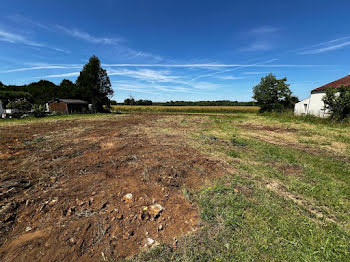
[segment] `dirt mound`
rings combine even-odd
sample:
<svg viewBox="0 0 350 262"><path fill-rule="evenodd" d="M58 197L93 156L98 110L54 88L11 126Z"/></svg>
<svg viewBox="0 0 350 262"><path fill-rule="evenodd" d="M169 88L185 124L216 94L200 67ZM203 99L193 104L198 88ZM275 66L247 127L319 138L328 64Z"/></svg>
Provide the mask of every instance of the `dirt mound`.
<svg viewBox="0 0 350 262"><path fill-rule="evenodd" d="M152 129L154 121L161 122L161 116L134 115L126 117L121 116L90 120L71 120L0 127L1 138L0 147L0 261L98 261L102 258L122 259L137 253L141 249L163 242L173 243L182 234L196 229L199 220L196 208L184 198L182 191L184 186L192 188L202 185L204 180L224 174L224 168L217 162L209 159L184 143L182 136L165 134ZM153 130L151 134L147 134L148 130Z"/></svg>

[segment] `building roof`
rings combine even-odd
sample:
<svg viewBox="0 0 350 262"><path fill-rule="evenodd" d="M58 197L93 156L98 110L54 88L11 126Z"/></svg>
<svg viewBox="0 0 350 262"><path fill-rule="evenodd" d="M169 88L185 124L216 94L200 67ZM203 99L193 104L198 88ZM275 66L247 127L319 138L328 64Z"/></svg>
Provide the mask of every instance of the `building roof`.
<svg viewBox="0 0 350 262"><path fill-rule="evenodd" d="M319 91L325 91L326 89L333 88L338 88L343 86L345 87L349 87L350 85L350 75L347 76L342 78L327 84L318 88L312 90L311 93Z"/></svg>
<svg viewBox="0 0 350 262"><path fill-rule="evenodd" d="M50 101L47 103L58 102L62 102L68 104L88 104L88 102L83 100L77 99L55 99Z"/></svg>

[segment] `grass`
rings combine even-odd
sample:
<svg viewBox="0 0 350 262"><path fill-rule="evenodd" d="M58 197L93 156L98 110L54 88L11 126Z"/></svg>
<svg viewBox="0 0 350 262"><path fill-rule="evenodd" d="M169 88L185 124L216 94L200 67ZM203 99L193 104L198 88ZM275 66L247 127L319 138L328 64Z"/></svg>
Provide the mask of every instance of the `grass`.
<svg viewBox="0 0 350 262"><path fill-rule="evenodd" d="M191 127L191 118L198 120L196 116L183 116L182 123L187 123L187 127L193 131L188 133L191 144L203 152L223 161L232 166L237 171L216 181L210 186L191 193L191 201L198 205L203 225L199 231L191 235L184 236L175 250L168 245L163 245L134 257L133 261L350 261L350 158L349 151L350 125L345 123L332 125L329 120L300 119L287 116L246 114L242 119L239 115L203 117L201 123ZM280 129L274 132L263 128L256 130L250 130L248 126L275 127ZM188 198L188 191L183 192Z"/></svg>
<svg viewBox="0 0 350 262"><path fill-rule="evenodd" d="M118 105L116 106L112 106L113 110L119 112L159 112L180 113L178 112L187 113L254 113L258 111L260 107L252 106L136 106Z"/></svg>

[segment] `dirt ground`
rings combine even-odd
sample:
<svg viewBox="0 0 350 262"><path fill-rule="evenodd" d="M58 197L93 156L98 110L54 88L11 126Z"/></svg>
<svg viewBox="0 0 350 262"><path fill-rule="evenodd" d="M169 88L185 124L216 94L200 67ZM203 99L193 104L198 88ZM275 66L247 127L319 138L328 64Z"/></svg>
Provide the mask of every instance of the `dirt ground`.
<svg viewBox="0 0 350 262"><path fill-rule="evenodd" d="M163 115L120 115L119 116L42 122L0 126L0 261L98 261L106 259L124 259L144 249L161 242L171 243L176 249L176 241L183 234L196 230L199 225L198 209L185 199L183 192L185 188L193 189L201 186L207 181L225 173L225 166L192 148L184 141L185 137L175 133L158 132L153 126L162 122ZM164 128L169 124L164 121Z"/></svg>

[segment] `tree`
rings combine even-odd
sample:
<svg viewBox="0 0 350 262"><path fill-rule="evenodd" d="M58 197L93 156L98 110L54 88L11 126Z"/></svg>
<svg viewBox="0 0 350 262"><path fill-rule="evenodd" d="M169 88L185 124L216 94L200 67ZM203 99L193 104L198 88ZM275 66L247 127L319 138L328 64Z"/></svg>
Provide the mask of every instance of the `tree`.
<svg viewBox="0 0 350 262"><path fill-rule="evenodd" d="M78 94L77 93L76 86L72 81L65 79L64 78L60 84L59 92L58 97L59 98L79 98Z"/></svg>
<svg viewBox="0 0 350 262"><path fill-rule="evenodd" d="M124 105L134 105L135 104L135 100L130 94L129 98L125 99L124 101Z"/></svg>
<svg viewBox="0 0 350 262"><path fill-rule="evenodd" d="M77 90L82 98L88 101L93 104L94 108L99 112L103 112L103 105L108 103L110 98L114 93L106 70L101 67L100 60L96 56L92 56L82 70L76 82Z"/></svg>
<svg viewBox="0 0 350 262"><path fill-rule="evenodd" d="M262 77L260 83L253 88L253 99L255 99L260 107L260 112L268 112L277 111L279 112L284 110L293 108L295 104L298 99L294 96L292 96L292 92L289 88L289 84L286 84L287 78L277 79L276 76L271 73L263 78Z"/></svg>
<svg viewBox="0 0 350 262"><path fill-rule="evenodd" d="M326 94L324 98L323 99L325 106L325 108L329 110L331 119L333 119L337 121L341 121L348 117L350 117L350 87L342 87L338 88L331 88L326 90Z"/></svg>

